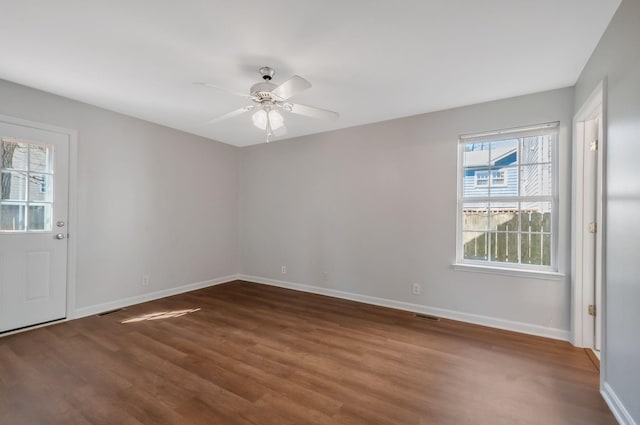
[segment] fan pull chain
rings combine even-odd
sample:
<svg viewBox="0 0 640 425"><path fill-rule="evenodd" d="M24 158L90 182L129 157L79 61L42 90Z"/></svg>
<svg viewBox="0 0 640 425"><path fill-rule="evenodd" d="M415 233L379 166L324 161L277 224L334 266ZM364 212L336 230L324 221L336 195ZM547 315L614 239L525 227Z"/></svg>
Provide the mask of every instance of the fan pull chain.
<svg viewBox="0 0 640 425"><path fill-rule="evenodd" d="M272 135L270 117L270 113L269 115L270 110L267 110L266 119L267 119L266 132L267 132L266 143L269 143L270 141L270 136Z"/></svg>

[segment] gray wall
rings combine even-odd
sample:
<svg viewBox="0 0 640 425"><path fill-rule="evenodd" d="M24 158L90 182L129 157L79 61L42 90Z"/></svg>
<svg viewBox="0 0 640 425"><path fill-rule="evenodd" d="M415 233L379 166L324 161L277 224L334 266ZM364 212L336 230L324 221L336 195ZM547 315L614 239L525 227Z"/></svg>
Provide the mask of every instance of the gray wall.
<svg viewBox="0 0 640 425"><path fill-rule="evenodd" d="M78 130L78 205L77 234L71 236L77 238L77 307L85 307L234 274L237 270L238 247L237 238L238 148L191 135L53 95L0 80L0 114ZM150 286L141 287L142 274L150 274Z"/></svg>
<svg viewBox="0 0 640 425"><path fill-rule="evenodd" d="M638 259L640 252L640 145L640 21L640 1L624 0L584 70L576 86L575 107L577 111L601 80L606 78L608 90L606 103L607 123L606 170L606 198L605 202L606 226L605 258L606 263L605 292L605 379L637 423L640 423L640 263Z"/></svg>
<svg viewBox="0 0 640 425"><path fill-rule="evenodd" d="M560 152L561 228L559 251L560 272L569 271L570 147L574 89L558 90L272 143L243 148L241 159L240 231L241 271L245 275L310 285L364 295L490 317L564 331L570 330L569 277L554 281L452 270L456 245L457 143L460 134L561 120ZM411 295L412 282L422 284L422 295ZM289 269L285 276L280 271L282 264Z"/></svg>

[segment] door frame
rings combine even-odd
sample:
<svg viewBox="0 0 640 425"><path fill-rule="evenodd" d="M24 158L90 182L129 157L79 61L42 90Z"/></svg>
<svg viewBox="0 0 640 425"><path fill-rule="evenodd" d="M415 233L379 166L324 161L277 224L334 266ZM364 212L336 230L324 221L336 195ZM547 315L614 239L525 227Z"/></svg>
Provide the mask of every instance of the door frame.
<svg viewBox="0 0 640 425"><path fill-rule="evenodd" d="M602 333L600 352L601 356L601 370L604 370L604 354L606 343L605 320L605 307L606 287L605 274L606 258L605 254L606 226L605 208L606 192L606 156L607 134L606 99L606 80L602 80L583 104L573 118L573 170L572 209L573 213L572 226L572 271L571 336L573 345L590 349L594 348L595 336L590 337L584 333L595 329L595 321L600 321ZM584 136L584 122L591 119L599 114L601 118L601 136L598 145L597 155L598 167L597 184L601 187L601 192L596 194L596 217L597 229L596 236L595 263L600 267L597 277L594 273L594 287L596 279L600 279L601 285L600 301L593 325L585 322L585 312L588 307L587 294L592 288L586 288L582 278L584 265L583 258L585 247L584 232L588 223L583 222L582 215L577 214L584 206L583 194L585 186L582 176L584 169L584 146L581 142Z"/></svg>
<svg viewBox="0 0 640 425"><path fill-rule="evenodd" d="M73 319L75 315L76 285L77 223L77 179L78 145L78 132L75 130L0 114L0 122L62 134L68 137L69 143L69 150L68 167L69 171L68 192L68 204L67 231L68 235L67 244L67 265L66 294L66 319L60 320L63 321ZM32 329L40 326L37 325L17 331ZM2 335L5 336L15 332L8 332Z"/></svg>

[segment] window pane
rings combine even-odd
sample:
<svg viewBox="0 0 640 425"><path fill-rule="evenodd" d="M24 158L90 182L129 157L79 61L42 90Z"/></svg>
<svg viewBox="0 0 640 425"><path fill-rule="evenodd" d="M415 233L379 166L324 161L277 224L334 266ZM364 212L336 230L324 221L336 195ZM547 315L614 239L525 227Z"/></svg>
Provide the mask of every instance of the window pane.
<svg viewBox="0 0 640 425"><path fill-rule="evenodd" d="M463 243L464 259L479 260L488 260L488 232L463 232Z"/></svg>
<svg viewBox="0 0 640 425"><path fill-rule="evenodd" d="M489 172L487 168L476 168L472 169L464 169L463 192L463 197L466 198L489 197Z"/></svg>
<svg viewBox="0 0 640 425"><path fill-rule="evenodd" d="M521 238L521 250L522 264L543 265L550 265L551 239L550 235L538 233L522 233Z"/></svg>
<svg viewBox="0 0 640 425"><path fill-rule="evenodd" d="M29 230L40 230L49 231L52 229L51 214L51 205L29 205Z"/></svg>
<svg viewBox="0 0 640 425"><path fill-rule="evenodd" d="M0 200L26 201L26 173L3 171L0 175Z"/></svg>
<svg viewBox="0 0 640 425"><path fill-rule="evenodd" d="M37 174L30 174L29 179L29 202L52 202L52 179L51 175Z"/></svg>
<svg viewBox="0 0 640 425"><path fill-rule="evenodd" d="M0 230L9 231L25 231L25 213L26 209L25 205L0 205Z"/></svg>
<svg viewBox="0 0 640 425"><path fill-rule="evenodd" d="M514 263L519 263L518 254L518 232L493 232L491 235L491 245L490 249L491 257L491 261Z"/></svg>
<svg viewBox="0 0 640 425"><path fill-rule="evenodd" d="M518 167L504 167L491 170L490 189L490 197L513 197L518 196L517 190L518 190Z"/></svg>
<svg viewBox="0 0 640 425"><path fill-rule="evenodd" d="M30 144L29 148L30 150L29 160L30 162L29 166L30 171L40 172L47 173L52 173L52 148L50 145Z"/></svg>
<svg viewBox="0 0 640 425"><path fill-rule="evenodd" d="M469 203L465 202L463 208L463 222L462 226L463 230L489 230L489 224L488 203Z"/></svg>
<svg viewBox="0 0 640 425"><path fill-rule="evenodd" d="M14 140L3 139L0 148L0 168L5 169L12 169L25 171L27 170L28 154L28 144L19 142Z"/></svg>
<svg viewBox="0 0 640 425"><path fill-rule="evenodd" d="M485 168L489 166L490 154L490 142L474 142L472 143L468 143L464 145L463 160L463 165L465 168L472 167L481 167Z"/></svg>
<svg viewBox="0 0 640 425"><path fill-rule="evenodd" d="M517 159L518 139L508 139L506 140L498 140L490 142L490 162L492 167L500 167L517 164Z"/></svg>
<svg viewBox="0 0 640 425"><path fill-rule="evenodd" d="M523 202L521 205L521 228L522 232L551 232L551 209L552 207L551 202Z"/></svg>
<svg viewBox="0 0 640 425"><path fill-rule="evenodd" d="M552 146L551 141L553 136L551 135L527 137L522 138L521 153L521 164L546 163L550 163L552 160Z"/></svg>
<svg viewBox="0 0 640 425"><path fill-rule="evenodd" d="M552 169L551 164L541 164L537 165L520 166L520 196L551 196L553 192Z"/></svg>
<svg viewBox="0 0 640 425"><path fill-rule="evenodd" d="M543 249L542 256L542 265L549 266L551 265L551 235L547 234L543 234L542 237L542 251Z"/></svg>
<svg viewBox="0 0 640 425"><path fill-rule="evenodd" d="M507 203L491 202L490 207L490 223L489 230L508 231L518 231L519 216L518 203Z"/></svg>

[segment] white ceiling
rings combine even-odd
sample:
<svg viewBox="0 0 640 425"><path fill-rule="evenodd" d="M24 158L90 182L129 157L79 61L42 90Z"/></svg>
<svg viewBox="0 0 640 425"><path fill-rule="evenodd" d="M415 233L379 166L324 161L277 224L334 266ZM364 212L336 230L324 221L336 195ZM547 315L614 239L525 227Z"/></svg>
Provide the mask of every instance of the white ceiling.
<svg viewBox="0 0 640 425"><path fill-rule="evenodd" d="M11 81L238 146L264 143L264 133L252 126L249 113L214 125L206 121L247 104L242 98L191 83L204 81L245 93L260 78L256 69L264 65L276 68L276 84L296 73L310 81L314 87L290 100L340 112L342 117L334 123L286 114L287 138L573 85L621 0L402 0L398 1L346 0L305 1L301 0L242 1L190 0L172 1L142 0L31 0L1 2L0 24L0 78Z"/></svg>

